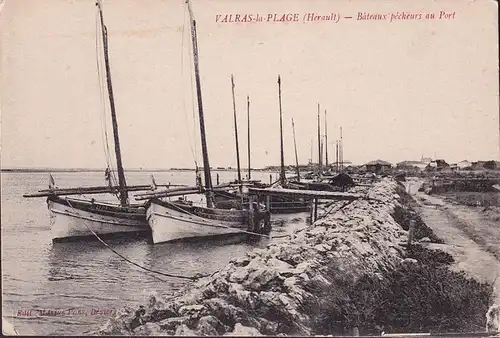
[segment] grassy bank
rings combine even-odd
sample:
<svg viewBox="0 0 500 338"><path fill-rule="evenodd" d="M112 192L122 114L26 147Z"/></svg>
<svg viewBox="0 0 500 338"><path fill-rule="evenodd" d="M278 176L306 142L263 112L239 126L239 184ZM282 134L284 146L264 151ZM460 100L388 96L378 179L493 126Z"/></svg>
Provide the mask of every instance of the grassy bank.
<svg viewBox="0 0 500 338"><path fill-rule="evenodd" d="M485 314L488 309L489 298L492 292L491 285L478 283L461 273L452 272L442 262L442 253L434 254L425 253L426 261L408 261L389 271L384 272L377 276L366 275L358 278L338 269L337 265L333 264L328 269L328 281L332 284L326 287L310 282L308 289L318 297L304 306L304 310L313 315L314 319L313 329L315 334L325 335L330 334L349 334L352 327L357 327L361 334L379 334L383 331L392 333L413 332L458 332L483 331L486 324Z"/></svg>
<svg viewBox="0 0 500 338"><path fill-rule="evenodd" d="M407 231L409 230L410 222L412 219L415 223L415 225L413 238L418 241L423 238L427 237L431 243L444 243L442 239L438 238L431 229L423 221L418 213L415 209L416 205L416 201L407 193L402 185L398 185L397 189L397 193L401 199L401 205L395 207L394 211L392 215L394 219L403 229Z"/></svg>
<svg viewBox="0 0 500 338"><path fill-rule="evenodd" d="M483 207L487 208L492 207L500 207L500 192L496 191L491 192L451 192L440 194L445 200L462 205L474 207Z"/></svg>
<svg viewBox="0 0 500 338"><path fill-rule="evenodd" d="M329 285L325 287L325 283L308 282L306 289L318 296L303 305L306 312L312 314L314 333L319 335L338 334L350 334L355 326L361 334L399 333L416 332L460 332L483 331L486 324L485 314L488 309L492 292L492 285L475 281L464 274L451 271L448 266L454 262L453 257L442 251L428 249L419 244L413 244L405 253L406 259L392 268L376 274L364 274L352 273L341 268L340 262L332 262L329 266L326 274ZM410 220L416 220L415 234L417 239L428 238L435 243L443 243L421 219L413 207L415 202L400 186L398 190L402 204L396 207L393 213L393 217L403 229L407 230Z"/></svg>

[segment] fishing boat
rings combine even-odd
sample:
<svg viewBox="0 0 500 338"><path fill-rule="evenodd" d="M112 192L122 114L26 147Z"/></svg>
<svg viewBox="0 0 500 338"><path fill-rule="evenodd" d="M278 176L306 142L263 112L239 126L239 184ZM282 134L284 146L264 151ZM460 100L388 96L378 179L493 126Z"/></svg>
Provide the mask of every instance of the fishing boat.
<svg viewBox="0 0 500 338"><path fill-rule="evenodd" d="M270 231L270 219L269 212L259 203L250 197L247 209L227 209L217 208L214 199L215 192L212 184L205 128L199 67L197 37L196 24L189 0L187 0L190 21L196 88L201 144L203 158L204 186L198 185L198 190L185 191L183 195L203 193L205 195L203 205L195 205L182 199L173 202L166 199L173 196L171 191L160 192L153 194L145 194L142 198L149 197L146 209L146 217L151 229L153 244L161 243L179 240L204 238L219 235L242 234L259 235L267 235ZM197 182L201 182L201 178Z"/></svg>
<svg viewBox="0 0 500 338"><path fill-rule="evenodd" d="M118 180L118 186L112 181L116 182L109 157L107 157L108 166L105 172L105 177L108 182L108 186L98 187L85 187L60 189L55 187L54 178L50 175L49 189L40 191L34 194L25 194L24 197L47 197L47 203L50 214L50 222L53 241L61 241L96 235L103 235L147 232L149 228L146 218L146 212L145 203L136 203L132 205L129 201L128 192L154 189L154 186L145 185L127 186L121 156L118 129L108 54L108 42L107 29L104 23L101 0L97 0L96 8L100 26L104 56L105 73L113 131ZM98 201L85 195L91 194L110 194L118 196L119 202ZM98 59L98 69L99 79L101 82L100 64ZM81 195L81 198L67 197L71 195Z"/></svg>
<svg viewBox="0 0 500 338"><path fill-rule="evenodd" d="M331 169L328 160L328 139L327 116L326 109L325 112L325 141L323 145L320 129L320 106L318 102L318 113L317 117L318 125L318 158L319 158L317 171L308 174L305 180L291 180L287 182L287 188L302 190L319 191L342 192L356 185L355 181L350 175L344 172L343 165L343 156L342 127L340 127L340 140L337 141L336 148L336 163L335 161L336 174ZM322 164L323 150L325 154L325 165L326 169L325 171Z"/></svg>

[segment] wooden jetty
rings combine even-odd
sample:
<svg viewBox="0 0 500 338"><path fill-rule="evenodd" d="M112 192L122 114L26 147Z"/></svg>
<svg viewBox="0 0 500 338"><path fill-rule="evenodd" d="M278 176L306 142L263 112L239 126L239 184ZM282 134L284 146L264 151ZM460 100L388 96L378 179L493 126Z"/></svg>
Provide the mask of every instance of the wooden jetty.
<svg viewBox="0 0 500 338"><path fill-rule="evenodd" d="M312 222L317 221L317 213L319 200L341 200L350 201L362 198L365 196L363 195L344 192L321 191L313 190L301 190L282 188L249 188L250 200L251 204L253 201L253 196L256 196L259 201L261 196L266 198L266 208L269 209L271 196L277 196L291 198L302 198L308 200L312 203L313 208L311 209L312 213Z"/></svg>

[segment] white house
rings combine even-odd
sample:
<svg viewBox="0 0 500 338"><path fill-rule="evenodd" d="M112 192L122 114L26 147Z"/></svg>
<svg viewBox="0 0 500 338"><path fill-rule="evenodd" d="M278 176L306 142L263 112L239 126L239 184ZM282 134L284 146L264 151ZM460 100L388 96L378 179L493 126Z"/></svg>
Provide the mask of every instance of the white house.
<svg viewBox="0 0 500 338"><path fill-rule="evenodd" d="M457 163L457 168L461 170L463 170L464 169L472 166L472 163L466 160L464 160Z"/></svg>

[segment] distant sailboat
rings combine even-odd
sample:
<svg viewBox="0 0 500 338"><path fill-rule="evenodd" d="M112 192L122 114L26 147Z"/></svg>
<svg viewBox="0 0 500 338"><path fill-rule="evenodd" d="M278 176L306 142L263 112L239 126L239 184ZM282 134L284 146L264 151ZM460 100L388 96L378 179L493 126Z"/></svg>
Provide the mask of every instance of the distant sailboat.
<svg viewBox="0 0 500 338"><path fill-rule="evenodd" d="M195 206L187 202L173 202L160 198L161 193L150 199L147 205L147 219L151 228L153 243L160 243L189 238L199 238L211 236L244 233L268 234L270 230L269 213L260 209L260 205L251 200L246 210L232 210L216 208L214 202L214 190L212 185L205 129L199 70L196 24L189 1L187 3L190 18L196 88L198 108L205 183L204 187L199 187L205 194L206 206ZM169 196L168 192L163 196Z"/></svg>
<svg viewBox="0 0 500 338"><path fill-rule="evenodd" d="M249 198L247 194L240 192L242 191L241 187L245 186L249 188L265 188L272 186L279 185L283 187L287 186L288 181L285 176L284 157L283 134L281 102L281 79L278 75L279 105L280 103L280 156L281 160L280 173L280 179L273 184L268 185L257 181L245 181L241 184L239 184L239 190L235 191L217 191L215 195L217 205L223 207L248 204ZM272 214L280 214L297 213L309 211L310 207L310 203L302 198L298 197L273 195L269 197L269 209ZM297 149L295 144L295 149L297 168L298 169ZM294 143L295 141L295 132L292 118L292 126L294 133ZM237 133L235 124L235 134ZM248 151L250 155L250 147ZM299 175L298 170L297 171L297 175Z"/></svg>
<svg viewBox="0 0 500 338"><path fill-rule="evenodd" d="M270 196L272 208L271 210L277 213L292 213L310 211L310 201L301 197L282 195L284 196L274 195ZM271 187L276 186L287 189L288 188L296 188L291 184L291 180L287 179L285 172L284 157L283 127L283 121L281 93L281 78L278 74L278 92L280 124L280 177L279 181L271 185ZM292 118L292 127L294 139L295 157L297 174L296 181L300 182L300 174L298 164L298 159L295 138L295 127Z"/></svg>
<svg viewBox="0 0 500 338"><path fill-rule="evenodd" d="M35 194L23 195L27 197L47 197L47 202L50 213L50 221L53 241L61 241L66 239L91 236L95 234L104 235L120 233L143 232L148 230L148 225L146 221L145 204L129 204L128 192L153 189L149 185L133 186L127 186L122 163L118 133L118 126L116 116L108 55L108 42L107 29L104 23L101 0L97 0L96 6L103 42L105 69L112 123L118 176L118 187L111 184L113 172L107 167L105 175L109 185L104 187L90 187L59 189L54 187L54 179L50 176L49 190L42 190ZM66 195L104 194L118 194L119 204L115 203L98 201L94 199L88 199L60 197Z"/></svg>

